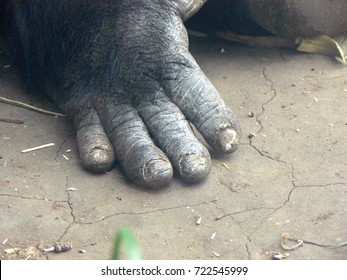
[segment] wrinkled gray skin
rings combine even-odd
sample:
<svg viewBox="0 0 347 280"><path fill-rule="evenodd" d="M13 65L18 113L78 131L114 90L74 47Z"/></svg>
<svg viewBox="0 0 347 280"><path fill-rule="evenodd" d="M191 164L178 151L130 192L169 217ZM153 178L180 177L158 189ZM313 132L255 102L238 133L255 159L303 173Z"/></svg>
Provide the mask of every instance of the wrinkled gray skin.
<svg viewBox="0 0 347 280"><path fill-rule="evenodd" d="M189 124L190 120L213 148L224 153L234 152L239 143L239 125L233 113L227 108L214 87L202 72L189 52L187 34L182 21L194 13L202 5L201 1L153 1L133 8L127 3L116 19L114 26L110 26L108 21L101 32L105 36L97 44L111 44L110 49L117 52L116 60L109 63L118 63L114 67L121 69L115 75L114 85L105 92L94 92L88 102L91 109L79 111L81 100L77 100L78 105L70 105L68 111L73 116L77 131L77 140L82 161L85 167L94 171L104 171L110 169L115 159L119 161L126 175L137 184L153 188L163 187L169 183L173 175L173 168L185 181L193 183L200 182L208 175L210 167L210 156L208 151L196 138ZM109 62L104 53L96 60ZM111 41L113 37L119 47L114 49Z"/></svg>
<svg viewBox="0 0 347 280"><path fill-rule="evenodd" d="M116 52L116 61L108 60L109 54L96 54L98 63L102 62L114 64L117 69L111 86L103 92L91 92L91 96L85 101L89 108L79 111L82 106L80 99L68 105L68 112L73 117L77 132L77 141L83 165L92 171L104 171L111 168L115 159L119 161L126 175L137 184L153 188L163 187L169 183L173 175L173 168L185 181L193 183L200 182L208 175L211 163L209 152L197 139L191 129L189 121L193 123L209 144L218 151L228 154L236 150L240 140L240 129L236 118L230 109L225 106L217 91L203 73L189 52L187 34L182 22L200 8L202 1L141 1L143 5L130 4L131 1L119 1L125 4L117 18L106 18L102 30L92 35L91 41L97 41L95 48L106 49L98 44L109 44L109 52ZM117 44L118 48L114 48L113 44ZM99 33L104 34L101 39ZM111 21L115 21L113 27Z"/></svg>
<svg viewBox="0 0 347 280"><path fill-rule="evenodd" d="M76 114L70 105L69 112L73 114L77 132L77 140L82 161L87 168L96 171L103 171L111 168L115 158L119 161L126 175L137 184L155 188L167 185L171 180L174 168L183 179L189 182L198 182L206 177L210 168L210 157L208 151L195 137L189 125L188 120L195 124L198 129L213 147L224 152L230 152L236 149L239 139L237 134L238 126L235 117L225 106L215 89L201 71L188 51L187 35L182 20L194 12L198 7L186 1L173 1L164 4L156 1L131 8L132 4L126 4L125 11L120 12L115 24L110 28L109 23L105 25L105 40L114 37L119 48L112 51L118 51L116 65L121 71L116 74L117 83L109 92L93 94L92 108Z"/></svg>
<svg viewBox="0 0 347 280"><path fill-rule="evenodd" d="M13 0L12 3L25 58L32 81L40 81L40 85L64 110L73 120L76 128L78 149L82 163L89 170L100 172L106 171L113 167L114 161L118 160L127 177L137 184L151 188L159 188L165 186L171 181L174 169L184 181L195 183L202 181L209 173L211 160L208 150L196 138L190 126L190 121L203 136L212 148L222 153L230 153L236 150L240 141L240 130L238 121L232 111L226 106L215 88L203 73L188 50L188 37L183 21L194 14L206 1L172 0L127 0L105 1L83 0L67 1L55 0L49 1L49 8L41 9L46 3L42 0L31 1Z"/></svg>

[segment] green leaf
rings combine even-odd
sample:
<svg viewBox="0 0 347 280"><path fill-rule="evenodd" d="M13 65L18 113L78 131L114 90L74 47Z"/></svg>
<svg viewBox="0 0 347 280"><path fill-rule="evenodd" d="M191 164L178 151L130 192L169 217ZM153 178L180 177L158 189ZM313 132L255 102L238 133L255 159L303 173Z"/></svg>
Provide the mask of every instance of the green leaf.
<svg viewBox="0 0 347 280"><path fill-rule="evenodd" d="M141 259L141 253L136 239L132 232L127 228L122 228L118 230L118 231L115 238L114 247L112 252L111 259L115 260L119 260L120 258L120 254L122 246L124 246L125 251L127 259L132 260L137 260Z"/></svg>

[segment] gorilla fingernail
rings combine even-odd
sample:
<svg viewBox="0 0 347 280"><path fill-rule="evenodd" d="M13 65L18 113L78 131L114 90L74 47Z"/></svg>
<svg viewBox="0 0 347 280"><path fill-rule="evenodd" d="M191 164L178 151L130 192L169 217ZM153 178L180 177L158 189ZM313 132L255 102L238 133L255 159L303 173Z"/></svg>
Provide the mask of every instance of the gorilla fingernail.
<svg viewBox="0 0 347 280"><path fill-rule="evenodd" d="M239 134L234 130L230 128L226 128L218 133L216 141L216 145L219 151L226 153L231 153L235 151L238 147L239 146L240 138Z"/></svg>

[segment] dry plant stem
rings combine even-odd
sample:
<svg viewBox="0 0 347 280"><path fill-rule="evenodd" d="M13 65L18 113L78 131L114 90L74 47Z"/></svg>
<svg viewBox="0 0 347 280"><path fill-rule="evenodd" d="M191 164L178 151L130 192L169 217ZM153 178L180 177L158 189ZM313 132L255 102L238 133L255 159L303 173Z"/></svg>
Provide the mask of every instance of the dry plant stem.
<svg viewBox="0 0 347 280"><path fill-rule="evenodd" d="M223 32L222 31L218 31L217 33L216 31L216 37L226 40L243 44L253 47L266 48L289 48L294 49L298 46L297 45L294 39L283 38L272 36L250 36L240 35L229 31Z"/></svg>
<svg viewBox="0 0 347 280"><path fill-rule="evenodd" d="M65 117L65 115L60 113L49 111L33 106L22 102L10 99L4 98L5 97L0 97L0 102L5 103L16 106L31 110L37 112L43 113L44 114L56 116Z"/></svg>
<svg viewBox="0 0 347 280"><path fill-rule="evenodd" d="M46 144L35 147L27 149L21 151L21 153L26 153L34 151L45 148L52 146L56 145L54 144L56 143L49 143L47 144Z"/></svg>
<svg viewBox="0 0 347 280"><path fill-rule="evenodd" d="M1 118L0 117L0 122L4 122L16 124L23 124L24 122L25 121L13 119Z"/></svg>

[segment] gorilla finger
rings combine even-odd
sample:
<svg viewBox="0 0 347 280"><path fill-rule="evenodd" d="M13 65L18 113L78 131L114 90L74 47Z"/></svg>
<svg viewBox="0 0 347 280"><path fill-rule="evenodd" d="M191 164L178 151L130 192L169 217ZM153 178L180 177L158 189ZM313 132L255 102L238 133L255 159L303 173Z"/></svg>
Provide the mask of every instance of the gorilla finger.
<svg viewBox="0 0 347 280"><path fill-rule="evenodd" d="M105 107L102 111L102 120L108 135L115 149L117 157L122 167L124 172L131 180L140 185L155 189L166 186L171 180L173 175L172 165L164 153L157 147L156 147L151 139L143 121L132 106L125 104L110 103L105 105Z"/></svg>
<svg viewBox="0 0 347 280"><path fill-rule="evenodd" d="M184 114L196 127L203 136L210 146L219 151L225 153L230 153L235 151L239 145L240 141L240 125L234 113L227 107L214 86L198 67L195 69L190 69L183 74L183 77L177 77L175 81L170 81L166 86L167 91L175 104L181 109Z"/></svg>
<svg viewBox="0 0 347 280"><path fill-rule="evenodd" d="M77 143L80 156L82 163L86 168L92 171L99 172L103 172L111 169L115 160L114 150L106 134L102 125L99 117L97 113L94 109L89 108L79 112L73 119L76 128L77 136Z"/></svg>
<svg viewBox="0 0 347 280"><path fill-rule="evenodd" d="M209 172L211 160L207 150L197 139L193 133L188 122L175 104L173 104L169 98L161 93L161 97L151 101L142 102L141 106L137 109L140 114L154 139L169 158L175 169L184 180L191 183L196 183L201 181L206 178Z"/></svg>

